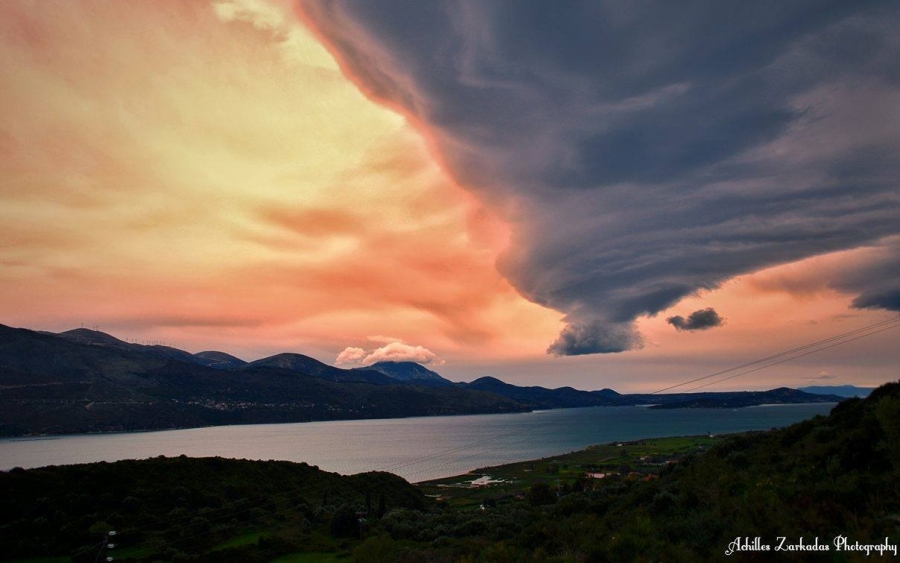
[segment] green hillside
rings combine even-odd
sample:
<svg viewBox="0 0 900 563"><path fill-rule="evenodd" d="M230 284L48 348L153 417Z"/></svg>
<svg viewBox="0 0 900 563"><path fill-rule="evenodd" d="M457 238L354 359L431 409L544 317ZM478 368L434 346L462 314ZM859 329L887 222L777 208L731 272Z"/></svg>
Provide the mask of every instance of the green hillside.
<svg viewBox="0 0 900 563"><path fill-rule="evenodd" d="M546 460L473 473L513 481L496 485L492 495L489 487L461 493L449 489L447 504L459 507L451 517L420 518L415 526L389 528L392 538L439 543L459 557L489 556L489 560L609 561L692 561L721 560L734 540L771 546L769 551L744 551L733 556L749 560L772 560L777 547L828 543L829 553L781 550L777 560L866 561L865 553L835 550L834 539L842 537L852 544L900 543L900 383L882 386L866 399L850 399L836 406L831 414L775 431L746 434L728 438L704 451L710 442L702 438L669 443L667 453L652 444L613 445ZM595 471L606 472L603 479L576 478ZM481 506L474 510L466 498L478 498Z"/></svg>

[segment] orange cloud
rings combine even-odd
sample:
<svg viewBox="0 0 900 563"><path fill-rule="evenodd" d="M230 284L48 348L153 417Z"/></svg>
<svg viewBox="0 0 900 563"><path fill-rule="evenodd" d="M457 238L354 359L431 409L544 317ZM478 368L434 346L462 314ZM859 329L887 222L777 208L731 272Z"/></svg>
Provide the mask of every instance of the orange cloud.
<svg viewBox="0 0 900 563"><path fill-rule="evenodd" d="M512 214L463 191L435 159L429 143L404 117L372 103L344 78L333 59L282 3L248 0L214 3L86 2L0 3L0 293L0 323L52 330L98 325L122 338L165 341L195 351L219 347L249 360L289 349L328 360L346 349L362 350L363 359L391 342L413 343L447 361L445 376L467 364L466 378L495 373L532 374L531 384L547 384L548 373L561 385L628 387L629 381L645 380L649 390L660 381L734 365L733 357L750 359L835 333L835 323L852 328L882 313L847 310L850 295L818 283L817 271L869 264L880 250L864 249L758 272L678 303L670 314L685 314L712 306L729 320L724 327L701 335L674 332L662 316L637 321L649 344L643 351L618 358L548 360L543 351L560 330L559 314L526 301L496 272L495 259L507 243L509 228L496 214ZM834 360L796 371L804 377L826 370L841 376L877 379L897 372L893 355L873 353L859 356L883 363L852 372Z"/></svg>
<svg viewBox="0 0 900 563"><path fill-rule="evenodd" d="M262 210L262 219L300 235L313 238L344 235L361 235L364 224L363 218L351 212L338 209L287 209L279 207Z"/></svg>
<svg viewBox="0 0 900 563"><path fill-rule="evenodd" d="M326 357L373 334L392 334L442 354L501 356L542 349L559 327L557 315L521 299L496 271L494 260L505 242L506 227L448 177L432 157L425 142L403 117L370 102L340 72L336 63L283 2L235 1L187 4L82 2L56 5L0 3L0 178L0 323L55 330L98 325L124 338L162 340L195 350L219 347L251 358L282 350L298 350Z"/></svg>

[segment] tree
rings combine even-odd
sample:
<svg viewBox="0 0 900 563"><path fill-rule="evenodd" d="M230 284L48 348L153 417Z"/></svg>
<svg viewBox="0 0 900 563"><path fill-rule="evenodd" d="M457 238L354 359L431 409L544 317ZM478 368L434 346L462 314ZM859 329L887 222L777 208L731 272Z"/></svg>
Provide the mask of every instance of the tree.
<svg viewBox="0 0 900 563"><path fill-rule="evenodd" d="M535 483L530 489L528 493L528 499L531 504L535 506L539 506L553 504L556 500L556 496L547 483L540 482L542 483Z"/></svg>
<svg viewBox="0 0 900 563"><path fill-rule="evenodd" d="M383 492L381 492L379 498L379 502L377 514L378 519L383 518L386 513L386 506L385 497Z"/></svg>
<svg viewBox="0 0 900 563"><path fill-rule="evenodd" d="M331 518L330 529L332 536L345 538L355 536L359 529L359 523L356 511L351 505L343 504L335 511Z"/></svg>

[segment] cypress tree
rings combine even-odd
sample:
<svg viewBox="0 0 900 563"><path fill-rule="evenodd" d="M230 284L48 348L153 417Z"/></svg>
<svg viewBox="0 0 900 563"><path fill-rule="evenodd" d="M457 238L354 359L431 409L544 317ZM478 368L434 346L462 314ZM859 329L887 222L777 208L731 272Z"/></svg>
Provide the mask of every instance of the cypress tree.
<svg viewBox="0 0 900 563"><path fill-rule="evenodd" d="M379 503L377 515L378 518L382 518L386 513L386 506L384 492L380 492Z"/></svg>

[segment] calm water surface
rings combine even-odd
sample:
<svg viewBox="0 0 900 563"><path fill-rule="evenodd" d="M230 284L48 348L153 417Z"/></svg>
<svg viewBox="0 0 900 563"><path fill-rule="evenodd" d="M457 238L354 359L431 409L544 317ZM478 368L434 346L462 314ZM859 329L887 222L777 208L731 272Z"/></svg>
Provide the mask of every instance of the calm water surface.
<svg viewBox="0 0 900 563"><path fill-rule="evenodd" d="M303 461L327 470L347 474L376 470L391 471L413 482L461 474L476 468L561 454L595 444L678 435L716 434L781 427L828 412L834 404L764 406L738 409L696 409L652 410L641 407L594 407L513 414L319 422L288 424L232 426L155 432L66 436L0 440L0 469L148 458L161 455L216 456L247 459Z"/></svg>

